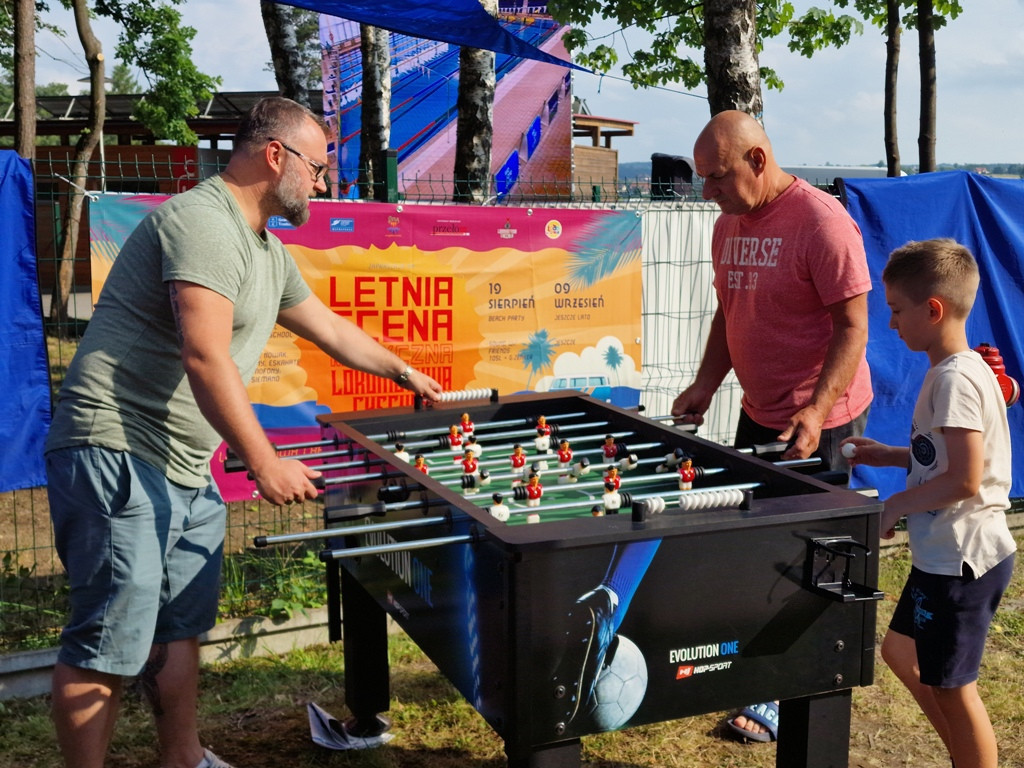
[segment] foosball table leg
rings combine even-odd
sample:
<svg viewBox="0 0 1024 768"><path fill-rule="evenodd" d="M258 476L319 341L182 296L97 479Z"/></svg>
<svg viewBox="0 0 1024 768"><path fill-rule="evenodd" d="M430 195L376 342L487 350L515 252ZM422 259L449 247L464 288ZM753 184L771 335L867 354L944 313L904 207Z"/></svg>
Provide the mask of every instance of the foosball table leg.
<svg viewBox="0 0 1024 768"><path fill-rule="evenodd" d="M777 768L847 768L849 764L852 689L847 688L828 693L780 701L779 724L776 764Z"/></svg>
<svg viewBox="0 0 1024 768"><path fill-rule="evenodd" d="M581 739L571 739L540 747L525 755L519 756L508 753L508 768L581 768Z"/></svg>
<svg viewBox="0 0 1024 768"><path fill-rule="evenodd" d="M346 704L354 716L345 724L351 734L362 737L378 736L389 727L390 723L378 713L387 712L390 705L390 678L388 654L387 615L358 581L344 568L340 568L340 578L345 668L345 686Z"/></svg>

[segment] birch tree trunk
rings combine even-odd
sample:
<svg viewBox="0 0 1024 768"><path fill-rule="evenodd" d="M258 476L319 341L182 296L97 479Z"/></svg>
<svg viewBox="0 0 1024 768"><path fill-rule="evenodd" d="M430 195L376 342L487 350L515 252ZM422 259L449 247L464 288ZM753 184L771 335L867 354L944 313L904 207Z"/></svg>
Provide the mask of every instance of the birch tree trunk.
<svg viewBox="0 0 1024 768"><path fill-rule="evenodd" d="M260 7L266 33L270 47L276 82L280 94L309 108L309 92L306 86L295 26L284 5L272 2L261 2Z"/></svg>
<svg viewBox="0 0 1024 768"><path fill-rule="evenodd" d="M391 95L390 48L389 31L368 25L361 25L362 87L360 149L358 184L361 198L374 200L376 187L385 183L384 152L389 146L391 125L390 110Z"/></svg>
<svg viewBox="0 0 1024 768"><path fill-rule="evenodd" d="M711 115L730 109L740 110L762 120L763 105L757 49L756 0L707 0L704 4L704 35L705 39L704 58L707 77L707 90Z"/></svg>
<svg viewBox="0 0 1024 768"><path fill-rule="evenodd" d="M460 51L460 63L457 106L457 130L454 169L454 202L483 204L490 196L490 171L493 140L493 112L496 78L494 66L495 56L492 51L463 47ZM481 0L481 4L493 16L497 11L497 0Z"/></svg>

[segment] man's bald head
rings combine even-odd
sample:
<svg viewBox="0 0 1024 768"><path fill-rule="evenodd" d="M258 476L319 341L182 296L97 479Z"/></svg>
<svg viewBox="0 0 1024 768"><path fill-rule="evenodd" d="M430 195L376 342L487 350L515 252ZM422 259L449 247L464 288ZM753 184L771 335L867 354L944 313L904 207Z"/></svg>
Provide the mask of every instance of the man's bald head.
<svg viewBox="0 0 1024 768"><path fill-rule="evenodd" d="M717 113L699 134L694 146L694 160L697 174L704 178L704 198L716 200L723 212L741 214L759 209L776 197L792 182L793 177L783 171L776 163L770 141L761 124L747 113L735 109Z"/></svg>

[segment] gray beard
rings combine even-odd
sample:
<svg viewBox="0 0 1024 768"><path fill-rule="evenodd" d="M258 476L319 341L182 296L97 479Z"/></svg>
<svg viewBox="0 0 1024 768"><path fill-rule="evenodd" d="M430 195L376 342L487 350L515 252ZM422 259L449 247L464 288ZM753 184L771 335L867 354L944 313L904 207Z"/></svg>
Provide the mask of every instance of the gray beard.
<svg viewBox="0 0 1024 768"><path fill-rule="evenodd" d="M279 214L296 227L301 226L307 222L310 216L309 203L309 198L300 191L301 180L297 173L289 170L273 193L274 202Z"/></svg>

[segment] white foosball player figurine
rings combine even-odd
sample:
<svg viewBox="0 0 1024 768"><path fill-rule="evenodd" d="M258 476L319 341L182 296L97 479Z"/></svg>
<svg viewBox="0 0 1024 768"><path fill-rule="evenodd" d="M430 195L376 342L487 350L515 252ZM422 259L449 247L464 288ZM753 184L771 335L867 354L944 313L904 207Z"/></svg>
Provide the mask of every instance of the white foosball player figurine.
<svg viewBox="0 0 1024 768"><path fill-rule="evenodd" d="M618 514L622 504L622 498L614 482L608 481L605 484L605 489L602 500L604 514Z"/></svg>
<svg viewBox="0 0 1024 768"><path fill-rule="evenodd" d="M534 440L537 453L552 453L551 444L551 426L547 424L546 416L539 416L537 422L536 429L538 437Z"/></svg>
<svg viewBox="0 0 1024 768"><path fill-rule="evenodd" d="M488 509L489 514L496 519L502 522L507 522L510 516L510 508L503 503L503 495L498 492L491 495L493 503Z"/></svg>
<svg viewBox="0 0 1024 768"><path fill-rule="evenodd" d="M395 448L394 455L403 461L408 462L410 461L410 455L405 448L404 444L399 442L395 444Z"/></svg>

